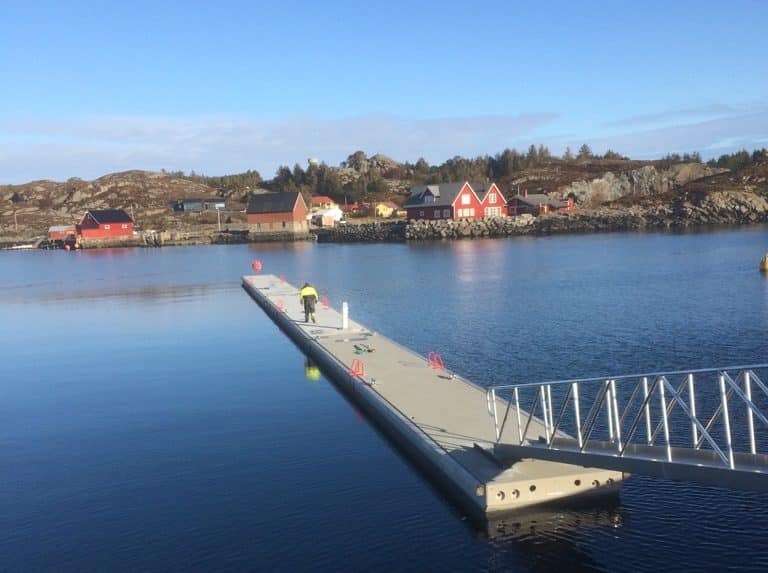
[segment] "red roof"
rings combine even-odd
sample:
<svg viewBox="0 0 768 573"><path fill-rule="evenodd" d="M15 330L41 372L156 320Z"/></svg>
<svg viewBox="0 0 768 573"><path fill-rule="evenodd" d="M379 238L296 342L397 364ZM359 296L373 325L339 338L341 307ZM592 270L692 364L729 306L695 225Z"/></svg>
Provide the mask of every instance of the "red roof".
<svg viewBox="0 0 768 573"><path fill-rule="evenodd" d="M311 196L310 200L312 204L318 204L333 203L333 201L330 197L324 196Z"/></svg>

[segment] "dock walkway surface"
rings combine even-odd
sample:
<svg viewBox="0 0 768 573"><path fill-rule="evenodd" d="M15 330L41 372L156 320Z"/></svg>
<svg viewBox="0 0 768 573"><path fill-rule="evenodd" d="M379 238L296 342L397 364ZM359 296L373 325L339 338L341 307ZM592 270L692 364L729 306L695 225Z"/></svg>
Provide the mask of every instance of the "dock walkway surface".
<svg viewBox="0 0 768 573"><path fill-rule="evenodd" d="M494 423L485 389L448 370L433 367L427 358L350 319L346 329L342 328L342 313L318 302L315 323L305 323L298 289L275 275L251 275L242 277L243 287L268 315L302 350L355 403L444 490L452 494L471 513L484 515L500 513L564 498L588 496L616 491L623 477L623 473L524 458L509 465L498 460L493 453L496 438ZM544 436L544 425L533 417L528 436ZM517 426L516 413L511 408L507 425L511 428ZM503 412L508 403L496 397L498 411ZM362 367L363 373L353 371L356 364ZM522 423L526 422L528 414L521 412Z"/></svg>

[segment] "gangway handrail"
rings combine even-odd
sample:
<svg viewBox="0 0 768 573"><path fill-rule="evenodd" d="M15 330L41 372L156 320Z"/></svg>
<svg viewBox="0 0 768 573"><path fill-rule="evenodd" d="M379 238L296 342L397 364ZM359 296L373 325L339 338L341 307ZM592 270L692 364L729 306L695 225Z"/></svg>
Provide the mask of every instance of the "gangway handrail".
<svg viewBox="0 0 768 573"><path fill-rule="evenodd" d="M536 382L510 384L492 385L485 387L489 391L493 389L498 390L519 388L546 385L553 385L570 384L576 382L595 382L609 380L620 380L645 377L672 376L683 374L694 374L735 370L742 370L761 369L768 368L768 363L760 363L762 364L741 365L696 369L652 372L648 373L630 374L614 376L615 375L592 377L587 377Z"/></svg>
<svg viewBox="0 0 768 573"><path fill-rule="evenodd" d="M487 388L488 412L492 416L496 437L495 448L512 457L534 457L575 464L582 457L585 465L596 463L595 467L645 472L655 475L682 475L694 480L718 484L724 470L741 477L725 479L748 488L768 488L768 387L756 372L768 372L768 363L550 381L545 382L496 385ZM517 436L509 437L504 434L510 416L516 418ZM529 435L532 419L539 421L533 435ZM529 399L529 411L523 410Z"/></svg>

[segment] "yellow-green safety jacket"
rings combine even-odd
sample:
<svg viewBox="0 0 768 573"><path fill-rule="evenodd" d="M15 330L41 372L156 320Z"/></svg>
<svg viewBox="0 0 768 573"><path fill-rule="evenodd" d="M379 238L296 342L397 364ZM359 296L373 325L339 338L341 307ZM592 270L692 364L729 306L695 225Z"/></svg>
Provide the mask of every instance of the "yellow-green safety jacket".
<svg viewBox="0 0 768 573"><path fill-rule="evenodd" d="M300 299L303 303L305 297L312 297L316 300L319 298L316 290L312 285L308 285L301 288L300 293Z"/></svg>

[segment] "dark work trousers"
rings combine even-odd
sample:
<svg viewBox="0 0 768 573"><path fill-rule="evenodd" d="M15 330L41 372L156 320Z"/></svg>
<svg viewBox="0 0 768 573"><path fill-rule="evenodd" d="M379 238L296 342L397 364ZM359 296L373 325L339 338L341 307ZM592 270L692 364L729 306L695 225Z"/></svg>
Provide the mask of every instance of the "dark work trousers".
<svg viewBox="0 0 768 573"><path fill-rule="evenodd" d="M307 296L303 298L304 309L305 315L305 322L308 322L311 315L314 322L314 315L315 311L316 299L314 296Z"/></svg>

